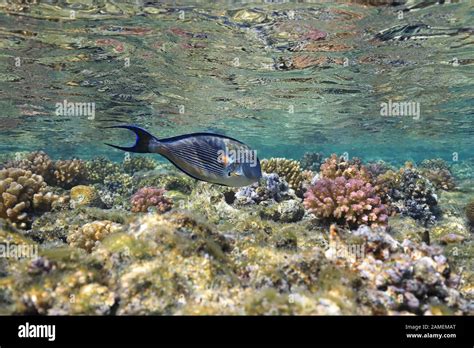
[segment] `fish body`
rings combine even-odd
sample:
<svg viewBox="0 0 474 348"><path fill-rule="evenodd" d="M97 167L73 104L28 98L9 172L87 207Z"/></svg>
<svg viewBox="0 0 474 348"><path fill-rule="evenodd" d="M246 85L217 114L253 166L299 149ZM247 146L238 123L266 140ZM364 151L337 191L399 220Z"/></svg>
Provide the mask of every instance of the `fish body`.
<svg viewBox="0 0 474 348"><path fill-rule="evenodd" d="M106 128L124 128L133 131L136 135L136 144L131 147L122 147L110 144L106 144L127 152L150 153L156 153L165 157L179 169L188 175L198 180L228 186L238 187L247 186L259 180L262 175L260 163L255 151L245 144L235 139L222 135L210 133L193 133L160 140L140 127L128 125L110 127Z"/></svg>

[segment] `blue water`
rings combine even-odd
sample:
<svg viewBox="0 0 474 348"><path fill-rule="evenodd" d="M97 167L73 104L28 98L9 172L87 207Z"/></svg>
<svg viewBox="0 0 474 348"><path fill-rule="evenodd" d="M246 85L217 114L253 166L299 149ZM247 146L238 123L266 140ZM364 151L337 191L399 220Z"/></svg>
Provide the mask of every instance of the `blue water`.
<svg viewBox="0 0 474 348"><path fill-rule="evenodd" d="M19 5L14 2L0 6L0 150L2 154L23 151L43 150L57 158L106 156L119 160L124 154L106 147L103 143L130 144L134 137L123 130L102 130L103 126L131 123L147 128L159 138L199 131L222 133L242 140L258 150L260 157L279 157L300 158L305 152L344 153L370 160L379 159L395 162L440 157L451 162L454 153L461 160L472 158L474 153L472 64L472 5L467 1L454 4L432 5L419 9L402 6L366 6L362 4L301 3L295 4L196 3L160 2L151 5L144 2L94 4L59 1L54 3L42 2L38 5ZM381 103L390 101L420 103L420 116L416 119L412 116L381 116ZM83 115L56 115L56 103L64 101L95 104L95 119ZM377 34L394 27L391 39L377 39ZM399 30L408 24L418 28L411 31ZM280 62L294 62L284 68Z"/></svg>

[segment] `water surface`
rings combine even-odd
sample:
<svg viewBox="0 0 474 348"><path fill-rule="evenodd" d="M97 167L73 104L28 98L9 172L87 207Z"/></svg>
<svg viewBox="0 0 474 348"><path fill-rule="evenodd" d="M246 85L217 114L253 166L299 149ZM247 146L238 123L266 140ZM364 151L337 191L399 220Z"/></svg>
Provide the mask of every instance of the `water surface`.
<svg viewBox="0 0 474 348"><path fill-rule="evenodd" d="M455 152L461 160L470 158L474 152L472 66L473 62L472 5L469 1L438 5L420 2L397 6L371 6L358 3L313 3L181 2L102 2L84 1L52 1L31 5L8 2L0 5L0 152L44 150L54 157L91 157L103 155L118 159L124 155L101 144L105 141L120 144L133 142L133 137L121 130L105 131L99 127L124 123L138 124L163 137L198 131L213 131L241 139L259 150L261 158L273 156L299 158L307 151L338 152L370 159L383 159L396 162L438 157L450 160ZM420 116L381 116L381 102L419 102ZM95 117L56 115L56 103L64 101L95 104Z"/></svg>

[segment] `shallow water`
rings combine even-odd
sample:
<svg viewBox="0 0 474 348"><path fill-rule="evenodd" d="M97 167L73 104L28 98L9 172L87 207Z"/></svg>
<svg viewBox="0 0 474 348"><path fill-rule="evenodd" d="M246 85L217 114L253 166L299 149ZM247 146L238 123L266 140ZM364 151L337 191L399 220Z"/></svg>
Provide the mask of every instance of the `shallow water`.
<svg viewBox="0 0 474 348"><path fill-rule="evenodd" d="M22 5L12 2L0 5L0 87L1 99L0 152L44 150L53 156L90 158L100 154L119 160L124 154L103 145L104 141L119 144L131 143L131 136L124 131L104 131L99 127L124 123L138 124L163 137L198 131L213 131L241 139L259 151L259 157L286 157L298 159L307 151L320 151L326 154L347 152L350 156L399 162L438 157L451 161L456 152L460 161L470 158L474 152L472 90L472 6L468 1L450 4L418 6L366 6L362 4L300 3L257 3L221 2L212 5L206 2L112 2L98 3L83 0L72 3L65 1L48 1L35 5ZM381 103L390 101L419 103L421 114L405 116L381 116ZM56 115L56 104L64 101L95 104L95 119L84 115ZM417 25L417 29L399 30L407 24ZM392 32L377 36L381 31L394 27Z"/></svg>
<svg viewBox="0 0 474 348"><path fill-rule="evenodd" d="M13 254L0 254L0 314L96 315L197 314L437 315L474 313L474 188L472 5L468 1L442 4L422 1L393 6L382 1L357 0L352 3L188 2L122 2L82 1L0 2L0 246ZM258 150L263 176L249 186L236 188L200 182L181 173L157 155L135 156L107 147L104 143L129 146L134 135L125 130L103 128L121 124L138 124L161 138L193 132L216 132L241 140ZM25 246L31 249L23 257L16 252Z"/></svg>

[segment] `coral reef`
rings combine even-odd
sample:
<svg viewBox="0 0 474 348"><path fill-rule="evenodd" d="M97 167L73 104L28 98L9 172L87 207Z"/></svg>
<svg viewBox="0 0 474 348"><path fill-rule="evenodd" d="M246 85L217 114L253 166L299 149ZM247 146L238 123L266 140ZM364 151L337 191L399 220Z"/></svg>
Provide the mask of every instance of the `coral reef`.
<svg viewBox="0 0 474 348"><path fill-rule="evenodd" d="M280 177L284 178L291 188L298 194L302 193L302 184L303 180L302 171L299 162L293 160L282 158L272 158L270 159L265 159L261 161L261 167L262 171L269 174L272 173L276 173Z"/></svg>
<svg viewBox="0 0 474 348"><path fill-rule="evenodd" d="M474 200L472 200L466 205L465 209L466 217L468 221L468 223L472 226L474 226Z"/></svg>
<svg viewBox="0 0 474 348"><path fill-rule="evenodd" d="M162 188L149 187L145 187L138 190L131 198L131 208L132 212L147 212L151 210L161 213L168 211L172 208L172 201L168 198L165 195L166 190Z"/></svg>
<svg viewBox="0 0 474 348"><path fill-rule="evenodd" d="M85 165L83 161L78 159L74 159L70 160L59 160L54 163L54 169L53 174L56 185L64 188L68 189L74 186L81 184L86 176Z"/></svg>
<svg viewBox="0 0 474 348"><path fill-rule="evenodd" d="M380 193L384 203L389 203L394 210L401 214L409 216L420 221L425 225L434 223L439 215L439 210L437 206L438 200L434 187L430 181L425 178L414 168L408 164L397 172L389 171L379 176L376 180L376 185Z"/></svg>
<svg viewBox="0 0 474 348"><path fill-rule="evenodd" d="M46 153L42 151L37 151L26 154L24 158L8 162L5 164L5 168L20 168L38 175L42 176L44 180L48 183L53 183L54 164L50 157Z"/></svg>
<svg viewBox="0 0 474 348"><path fill-rule="evenodd" d="M266 208L262 209L259 213L262 218L270 219L274 221L287 222L296 222L302 219L304 215L304 208L299 200L287 200L280 203L272 205Z"/></svg>
<svg viewBox="0 0 474 348"><path fill-rule="evenodd" d="M239 189L235 194L235 198L234 205L270 204L274 202L279 202L285 200L296 198L294 191L290 189L288 183L276 173L269 174L263 173L262 178L259 183Z"/></svg>
<svg viewBox="0 0 474 348"><path fill-rule="evenodd" d="M464 315L472 313L472 236L464 215L470 217L472 193L468 182L462 182L457 191L440 190L439 205L434 186L413 164L396 171L380 161L363 166L357 158L349 161L332 156L321 167L321 172L299 170L306 192L303 202L283 177L275 173L265 173L259 182L244 188L225 187L192 180L171 169L159 165L151 171L128 169L104 159L84 160L85 174L80 183L65 191L54 178L55 161L49 187L40 175L21 168L0 169L0 244L30 248L31 258L0 258L0 314L85 315L208 315L212 314L247 315L289 314L328 315L412 314L421 315L446 314ZM15 159L26 167L39 171L47 161L45 154L27 154ZM400 213L388 219L384 202ZM431 220L431 216L439 216L437 210L442 210L442 219ZM16 209L18 214L8 215L7 209Z"/></svg>
<svg viewBox="0 0 474 348"><path fill-rule="evenodd" d="M73 209L80 206L101 206L102 203L100 199L99 194L95 187L91 186L79 185L71 188L70 193L70 204Z"/></svg>
<svg viewBox="0 0 474 348"><path fill-rule="evenodd" d="M443 160L438 158L438 159L425 160L421 162L419 168L420 174L430 180L437 189L449 190L453 190L456 186L454 178L449 165Z"/></svg>
<svg viewBox="0 0 474 348"><path fill-rule="evenodd" d="M348 179L344 176L340 176L335 179L324 178L317 181L315 185L309 187L305 194L304 204L307 209L318 217L329 222L337 222L348 225L352 227L364 224L379 226L385 226L387 222L387 217L385 208L371 184L359 179Z"/></svg>
<svg viewBox="0 0 474 348"><path fill-rule="evenodd" d="M107 159L104 157L97 157L92 160L85 163L85 176L87 181L91 183L104 183L104 180L107 176L120 173L121 171L120 165Z"/></svg>
<svg viewBox="0 0 474 348"><path fill-rule="evenodd" d="M394 169L392 166L381 160L373 162L368 162L365 166L367 170L372 178L376 178L381 175L385 173L389 170L393 170Z"/></svg>
<svg viewBox="0 0 474 348"><path fill-rule="evenodd" d="M121 195L130 195L134 190L134 182L133 177L127 174L123 173L116 173L108 175L104 179L104 186L109 190L113 192L117 193Z"/></svg>
<svg viewBox="0 0 474 348"><path fill-rule="evenodd" d="M21 228L26 228L30 221L29 213L35 210L50 210L53 203L59 199L59 196L55 195L48 191L47 186L42 177L31 172L17 168L0 169L0 218L5 218Z"/></svg>
<svg viewBox="0 0 474 348"><path fill-rule="evenodd" d="M462 313L470 311L468 302L461 298L457 289L460 277L451 272L447 259L442 253L442 248L435 246L429 246L424 243L418 244L405 239L401 244L393 241L389 235L379 231L373 231L366 227L361 227L353 235L364 237L367 241L364 252L368 255L353 264L365 280L369 282L372 289L368 291L367 301L379 303L383 303L383 307L387 314L404 311L419 314L431 315L436 314L453 314L458 311Z"/></svg>
<svg viewBox="0 0 474 348"><path fill-rule="evenodd" d="M111 208L120 209L118 208L129 209L129 199L135 190L135 181L133 177L125 173L121 172L116 172L105 177L102 184L96 184L95 186L99 193L100 198L107 208Z"/></svg>
<svg viewBox="0 0 474 348"><path fill-rule="evenodd" d="M136 182L135 186L139 188L148 186L161 187L171 191L178 191L189 194L195 186L195 182L196 180L187 176L177 173L173 175L160 173L158 174L153 174L147 175L143 177L137 176L133 176Z"/></svg>
<svg viewBox="0 0 474 348"><path fill-rule="evenodd" d="M59 186L67 189L81 182L85 177L85 162L77 159L53 161L44 151L37 151L26 154L22 159L11 161L6 163L5 168L18 168L29 171L42 177L50 186Z"/></svg>
<svg viewBox="0 0 474 348"><path fill-rule="evenodd" d="M58 194L53 192L49 190L51 188L47 187L43 190L39 190L41 191L35 194L34 193L32 204L33 202L33 208L35 213L46 212L51 210L60 209L66 209L69 203L70 197L66 194Z"/></svg>
<svg viewBox="0 0 474 348"><path fill-rule="evenodd" d="M342 156L338 158L336 154L332 154L320 167L320 178L335 179L339 177L343 177L347 179L359 179L365 181L370 182L372 178L366 167L362 165L360 159L354 158L351 160L347 160Z"/></svg>
<svg viewBox="0 0 474 348"><path fill-rule="evenodd" d="M421 169L419 173L429 180L438 189L448 190L453 190L456 186L455 182L452 175L450 171L446 169L438 170Z"/></svg>
<svg viewBox="0 0 474 348"><path fill-rule="evenodd" d="M435 158L437 159L426 159L421 162L419 166L419 168L427 169L432 170L450 170L450 167L448 163L444 160L440 158Z"/></svg>
<svg viewBox="0 0 474 348"><path fill-rule="evenodd" d="M314 172L318 172L323 161L323 154L318 152L306 152L300 162L300 165L303 170L309 170Z"/></svg>
<svg viewBox="0 0 474 348"><path fill-rule="evenodd" d="M104 220L106 221L95 221L87 224L70 233L67 238L67 241L71 247L80 248L84 249L89 252L95 247L108 235L112 233L120 232L122 229L121 225L110 221Z"/></svg>
<svg viewBox="0 0 474 348"><path fill-rule="evenodd" d="M132 175L138 172L142 171L146 171L155 169L157 165L157 162L149 157L141 156L128 156L123 159L122 165L123 169L127 174Z"/></svg>
<svg viewBox="0 0 474 348"><path fill-rule="evenodd" d="M62 210L47 212L39 216L35 217L31 229L25 232L27 236L40 243L47 243L53 245L60 245L67 242L67 237L70 232L77 229L86 224L96 221L108 220L116 223L123 224L127 222L133 213L122 210L104 209L92 207L81 206L73 210Z"/></svg>

